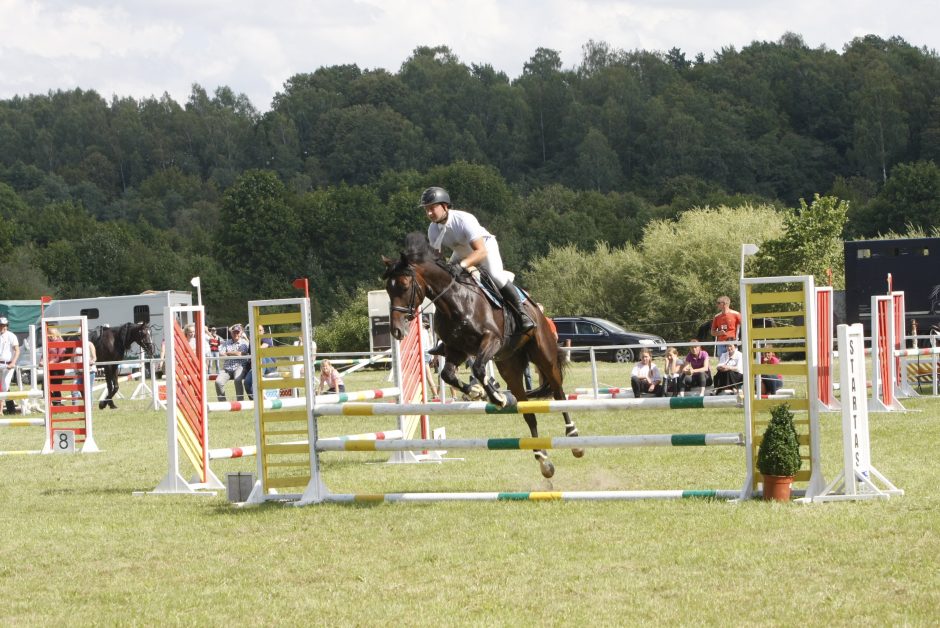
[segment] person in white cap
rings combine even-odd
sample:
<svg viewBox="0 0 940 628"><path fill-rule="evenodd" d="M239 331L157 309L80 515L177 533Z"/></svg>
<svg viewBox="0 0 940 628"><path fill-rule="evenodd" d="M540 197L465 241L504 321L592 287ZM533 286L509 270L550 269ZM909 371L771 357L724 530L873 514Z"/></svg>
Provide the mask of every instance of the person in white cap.
<svg viewBox="0 0 940 628"><path fill-rule="evenodd" d="M242 326L237 324L229 328L229 339L225 340L220 348L220 355L226 358L223 362L223 369L218 375L215 381L217 397L220 402L226 401L224 389L226 383L231 379L234 383L237 401L243 401L245 393L244 380L248 373L250 348L247 340L244 336Z"/></svg>
<svg viewBox="0 0 940 628"><path fill-rule="evenodd" d="M15 334L9 330L9 323L7 318L0 316L0 376L2 383L2 392L8 392L20 353L19 341ZM12 399L7 399L4 412L7 414L12 414L16 412L16 407Z"/></svg>

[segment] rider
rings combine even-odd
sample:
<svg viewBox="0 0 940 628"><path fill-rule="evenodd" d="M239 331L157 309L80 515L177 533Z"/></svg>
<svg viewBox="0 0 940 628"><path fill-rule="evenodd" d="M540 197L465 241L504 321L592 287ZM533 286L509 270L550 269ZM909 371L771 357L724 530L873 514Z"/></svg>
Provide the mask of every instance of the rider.
<svg viewBox="0 0 940 628"><path fill-rule="evenodd" d="M485 269L499 288L506 303L514 312L520 325L520 331L524 333L534 328L535 324L524 308L519 293L513 284L511 274L504 270L496 237L488 232L471 213L451 208L450 196L446 190L440 187L429 187L422 193L419 206L424 209L429 220L428 237L431 247L439 251L445 246L453 250L452 262L459 260L459 265L463 270L476 265Z"/></svg>

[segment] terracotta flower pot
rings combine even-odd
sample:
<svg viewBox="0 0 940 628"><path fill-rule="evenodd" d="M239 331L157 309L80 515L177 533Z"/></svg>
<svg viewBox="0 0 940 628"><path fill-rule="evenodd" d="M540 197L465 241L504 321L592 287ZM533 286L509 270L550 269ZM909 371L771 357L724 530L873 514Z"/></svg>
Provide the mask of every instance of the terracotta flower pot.
<svg viewBox="0 0 940 628"><path fill-rule="evenodd" d="M789 501L791 494L791 487L793 480L793 476L783 476L763 475L763 500Z"/></svg>

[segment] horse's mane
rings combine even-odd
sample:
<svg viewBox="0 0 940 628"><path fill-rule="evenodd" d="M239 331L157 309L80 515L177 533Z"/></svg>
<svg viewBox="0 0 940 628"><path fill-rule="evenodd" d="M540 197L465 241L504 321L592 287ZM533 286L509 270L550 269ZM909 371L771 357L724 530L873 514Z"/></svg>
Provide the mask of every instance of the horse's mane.
<svg viewBox="0 0 940 628"><path fill-rule="evenodd" d="M410 264L435 263L440 263L440 257L438 253L431 248L425 235L420 232L410 232L405 239L404 248L398 261L393 265L388 267L383 275L383 280L400 274L407 269Z"/></svg>
<svg viewBox="0 0 940 628"><path fill-rule="evenodd" d="M431 248L425 234L418 232L412 232L406 235L404 249L402 253L405 258L410 262L417 263L435 261L438 257Z"/></svg>

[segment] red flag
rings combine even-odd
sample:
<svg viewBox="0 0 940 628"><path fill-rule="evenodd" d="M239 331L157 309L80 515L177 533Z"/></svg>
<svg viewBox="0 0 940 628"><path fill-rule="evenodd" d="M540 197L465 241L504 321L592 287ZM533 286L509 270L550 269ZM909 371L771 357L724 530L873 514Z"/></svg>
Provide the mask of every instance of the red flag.
<svg viewBox="0 0 940 628"><path fill-rule="evenodd" d="M308 278L304 277L296 279L292 281L292 286L299 290L303 290L306 298L309 298L309 293Z"/></svg>

